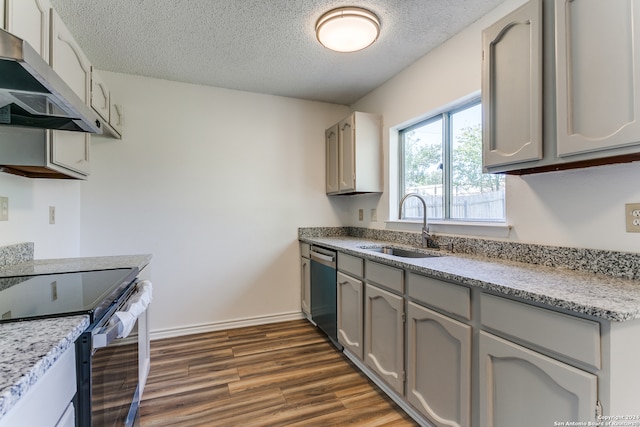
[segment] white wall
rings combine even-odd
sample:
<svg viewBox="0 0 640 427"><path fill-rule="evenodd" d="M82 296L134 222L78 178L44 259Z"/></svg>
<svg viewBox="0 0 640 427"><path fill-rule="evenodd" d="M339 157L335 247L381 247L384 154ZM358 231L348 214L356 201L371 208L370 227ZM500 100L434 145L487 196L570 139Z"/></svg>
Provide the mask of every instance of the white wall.
<svg viewBox="0 0 640 427"><path fill-rule="evenodd" d="M640 162L630 164L605 166L573 171L556 172L522 177L507 176L507 222L514 227L508 238L513 241L575 247L583 247L636 252L640 250L640 233L625 233L624 203L640 202ZM351 198L349 225L379 228L398 228L398 225L385 224L384 220L397 213L397 186L389 168L389 164L397 164L397 156L392 129L436 110L480 90L481 80L481 31L504 15L522 4L523 0L508 0L496 9L356 103L353 109L382 114L384 118L385 190L383 196L360 196ZM361 207L368 213L372 207L378 209L378 222L368 222L369 216L365 215L365 221L358 221L357 212ZM412 227L418 232L419 224Z"/></svg>
<svg viewBox="0 0 640 427"><path fill-rule="evenodd" d="M124 105L125 119L124 137L120 141L94 137L92 149L92 176L81 187L81 252L84 256L117 254L152 253L152 280L155 286L151 320L151 331L211 324L258 316L299 313L299 257L297 230L298 226L336 226L348 221L348 199L328 199L324 193L324 129L349 113L347 107L172 82L105 72L105 79Z"/></svg>
<svg viewBox="0 0 640 427"><path fill-rule="evenodd" d="M34 255L38 258L48 258L75 257L79 255L80 183L66 180L32 179L0 173L0 196L9 197L9 221L0 221L0 246L25 242L34 242ZM49 224L49 206L54 206L56 210L56 222L53 226Z"/></svg>

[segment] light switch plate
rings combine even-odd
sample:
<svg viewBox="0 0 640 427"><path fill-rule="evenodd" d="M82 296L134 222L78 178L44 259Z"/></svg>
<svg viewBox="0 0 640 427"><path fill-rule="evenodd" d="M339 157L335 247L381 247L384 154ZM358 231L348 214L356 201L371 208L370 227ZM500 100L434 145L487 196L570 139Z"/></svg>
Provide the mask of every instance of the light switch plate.
<svg viewBox="0 0 640 427"><path fill-rule="evenodd" d="M635 203L633 204L625 204L626 229L627 232L640 232L640 203Z"/></svg>
<svg viewBox="0 0 640 427"><path fill-rule="evenodd" d="M8 221L8 197L0 197L0 221Z"/></svg>

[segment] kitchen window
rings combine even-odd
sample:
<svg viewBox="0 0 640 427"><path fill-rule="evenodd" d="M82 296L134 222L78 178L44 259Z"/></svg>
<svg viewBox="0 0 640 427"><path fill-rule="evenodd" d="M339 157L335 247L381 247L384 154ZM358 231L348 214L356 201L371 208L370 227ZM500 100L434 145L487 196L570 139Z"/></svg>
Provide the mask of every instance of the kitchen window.
<svg viewBox="0 0 640 427"><path fill-rule="evenodd" d="M400 143L400 198L407 193L419 193L427 203L427 219L469 221L488 221L503 222L505 218L505 182L504 175L496 174L486 174L482 172L482 112L479 98L458 107L433 116L399 131ZM402 219L421 219L423 215L423 206L417 198L412 197L405 201Z"/></svg>

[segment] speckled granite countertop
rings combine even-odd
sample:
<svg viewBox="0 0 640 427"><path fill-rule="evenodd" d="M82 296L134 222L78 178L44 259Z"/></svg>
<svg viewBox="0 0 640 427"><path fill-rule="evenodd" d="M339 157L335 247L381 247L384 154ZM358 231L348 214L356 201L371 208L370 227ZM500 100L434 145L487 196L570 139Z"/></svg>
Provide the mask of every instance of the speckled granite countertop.
<svg viewBox="0 0 640 427"><path fill-rule="evenodd" d="M29 390L75 341L89 325L89 316L74 316L69 317L0 324L0 334L3 338L0 342L0 419Z"/></svg>
<svg viewBox="0 0 640 427"><path fill-rule="evenodd" d="M309 243L314 243L353 255L436 277L495 292L591 316L614 321L624 321L640 319L640 280L636 280L586 272L463 254L434 251L437 256L428 258L401 258L369 251L362 247L381 246L388 242L346 236L324 237L309 237L301 236L300 240ZM404 245L391 243L391 246L402 247Z"/></svg>
<svg viewBox="0 0 640 427"><path fill-rule="evenodd" d="M89 325L89 316L72 316L57 318L0 324L0 408L0 419L18 401L74 342ZM151 261L151 255L110 256L60 259L33 260L33 244L27 243L0 248L0 257L4 262L0 263L0 277L7 277L24 275L58 273L103 269L135 267L142 269Z"/></svg>

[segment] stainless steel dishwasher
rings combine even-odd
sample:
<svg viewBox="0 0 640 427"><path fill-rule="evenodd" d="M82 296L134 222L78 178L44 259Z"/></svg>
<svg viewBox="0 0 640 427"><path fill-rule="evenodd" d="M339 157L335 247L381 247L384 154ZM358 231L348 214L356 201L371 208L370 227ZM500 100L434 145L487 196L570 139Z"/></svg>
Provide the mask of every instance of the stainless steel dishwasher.
<svg viewBox="0 0 640 427"><path fill-rule="evenodd" d="M337 253L332 250L312 245L310 250L311 266L311 317L313 322L328 336L331 341L337 348L342 349L342 346L338 343L337 334L337 287L336 282L337 278L336 267Z"/></svg>

